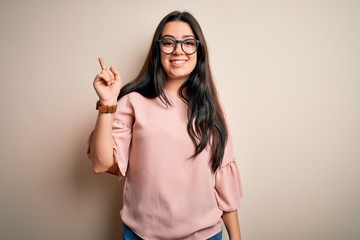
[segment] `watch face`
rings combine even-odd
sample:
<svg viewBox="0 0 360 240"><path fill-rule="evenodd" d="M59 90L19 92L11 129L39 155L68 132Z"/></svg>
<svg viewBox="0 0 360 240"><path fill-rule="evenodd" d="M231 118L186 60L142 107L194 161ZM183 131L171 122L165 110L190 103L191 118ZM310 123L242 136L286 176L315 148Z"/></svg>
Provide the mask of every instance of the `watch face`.
<svg viewBox="0 0 360 240"><path fill-rule="evenodd" d="M96 110L99 110L100 106L101 106L100 101L97 101L96 104Z"/></svg>

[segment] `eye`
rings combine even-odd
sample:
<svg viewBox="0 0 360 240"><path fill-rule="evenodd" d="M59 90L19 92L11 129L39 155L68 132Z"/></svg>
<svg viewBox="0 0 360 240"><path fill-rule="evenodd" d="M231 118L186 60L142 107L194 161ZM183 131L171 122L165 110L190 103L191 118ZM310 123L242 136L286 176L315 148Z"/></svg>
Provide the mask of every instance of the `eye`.
<svg viewBox="0 0 360 240"><path fill-rule="evenodd" d="M162 45L168 47L174 46L175 45L174 40L170 39L163 39L161 42Z"/></svg>
<svg viewBox="0 0 360 240"><path fill-rule="evenodd" d="M196 46L196 41L193 39L188 39L184 41L184 45L189 46Z"/></svg>

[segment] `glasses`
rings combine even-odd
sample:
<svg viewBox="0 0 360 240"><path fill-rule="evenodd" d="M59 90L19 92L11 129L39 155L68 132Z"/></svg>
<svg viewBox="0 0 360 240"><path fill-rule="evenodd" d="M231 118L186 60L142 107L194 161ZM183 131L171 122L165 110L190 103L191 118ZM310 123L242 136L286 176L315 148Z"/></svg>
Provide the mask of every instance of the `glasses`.
<svg viewBox="0 0 360 240"><path fill-rule="evenodd" d="M166 38L159 39L158 42L160 46L161 51L166 54L172 54L176 49L179 42L183 51L183 52L189 55L194 54L197 50L200 43L200 41L196 39L190 38L183 40L173 40L175 39L164 37Z"/></svg>

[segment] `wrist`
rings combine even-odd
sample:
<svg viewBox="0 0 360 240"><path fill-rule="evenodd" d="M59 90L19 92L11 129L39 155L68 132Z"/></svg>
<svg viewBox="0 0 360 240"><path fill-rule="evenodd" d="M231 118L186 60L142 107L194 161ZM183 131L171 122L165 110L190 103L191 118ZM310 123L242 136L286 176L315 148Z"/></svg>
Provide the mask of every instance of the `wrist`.
<svg viewBox="0 0 360 240"><path fill-rule="evenodd" d="M96 102L96 110L98 110L100 114L101 113L107 113L105 114L111 113L115 113L117 109L117 107L116 103L114 104L110 104L113 103L113 102L100 102L100 101L100 100ZM106 103L110 103L108 104Z"/></svg>

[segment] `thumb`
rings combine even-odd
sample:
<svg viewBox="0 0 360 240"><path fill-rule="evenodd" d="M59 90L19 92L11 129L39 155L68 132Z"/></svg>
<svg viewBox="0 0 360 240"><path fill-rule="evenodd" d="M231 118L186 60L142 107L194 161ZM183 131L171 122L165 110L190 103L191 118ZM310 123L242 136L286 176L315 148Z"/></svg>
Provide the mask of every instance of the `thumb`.
<svg viewBox="0 0 360 240"><path fill-rule="evenodd" d="M113 67L110 67L110 71L113 73L116 80L120 80L120 75L118 71Z"/></svg>

